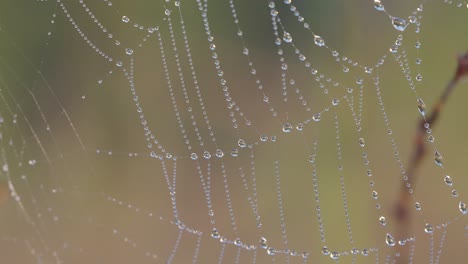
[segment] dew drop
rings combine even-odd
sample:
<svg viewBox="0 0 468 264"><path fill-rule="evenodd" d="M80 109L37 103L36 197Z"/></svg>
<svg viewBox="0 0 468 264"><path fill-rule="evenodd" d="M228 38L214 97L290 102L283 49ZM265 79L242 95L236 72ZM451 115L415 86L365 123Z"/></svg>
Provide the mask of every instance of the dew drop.
<svg viewBox="0 0 468 264"><path fill-rule="evenodd" d="M290 34L291 33L285 32L284 32L283 36L283 40L288 43L291 43L292 42L292 38Z"/></svg>
<svg viewBox="0 0 468 264"><path fill-rule="evenodd" d="M313 121L316 121L317 122L321 120L321 114L319 113L315 114L312 116Z"/></svg>
<svg viewBox="0 0 468 264"><path fill-rule="evenodd" d="M392 247L395 246L395 240L391 234L388 233L387 232L386 237L385 241L387 245Z"/></svg>
<svg viewBox="0 0 468 264"><path fill-rule="evenodd" d="M296 129L299 131L302 131L304 128L304 124L302 123L300 123L296 125Z"/></svg>
<svg viewBox="0 0 468 264"><path fill-rule="evenodd" d="M127 23L131 20L126 16L122 16L122 22Z"/></svg>
<svg viewBox="0 0 468 264"><path fill-rule="evenodd" d="M211 233L211 237L216 239L220 238L220 235L217 229L215 228L213 228Z"/></svg>
<svg viewBox="0 0 468 264"><path fill-rule="evenodd" d="M442 156L437 150L434 155L434 160L435 162L438 166L443 167L443 160L442 162L443 158Z"/></svg>
<svg viewBox="0 0 468 264"><path fill-rule="evenodd" d="M365 146L365 142L364 138L359 138L358 142L361 147L364 147Z"/></svg>
<svg viewBox="0 0 468 264"><path fill-rule="evenodd" d="M217 156L215 157L222 158L224 156L224 152L220 149L217 149L215 155Z"/></svg>
<svg viewBox="0 0 468 264"><path fill-rule="evenodd" d="M267 239L263 237L261 237L259 243L261 248L266 249L268 247L267 244Z"/></svg>
<svg viewBox="0 0 468 264"><path fill-rule="evenodd" d="M275 249L270 247L270 248L267 249L267 251L268 255L275 255L276 252Z"/></svg>
<svg viewBox="0 0 468 264"><path fill-rule="evenodd" d="M424 231L429 234L432 234L434 230L433 229L432 225L427 223L425 225Z"/></svg>
<svg viewBox="0 0 468 264"><path fill-rule="evenodd" d="M207 151L204 151L203 156L205 159L210 159L211 158L211 154Z"/></svg>
<svg viewBox="0 0 468 264"><path fill-rule="evenodd" d="M339 105L340 100L336 98L333 98L332 101L332 105L335 106Z"/></svg>
<svg viewBox="0 0 468 264"><path fill-rule="evenodd" d="M339 253L335 251L330 254L330 258L332 258L334 260L338 260L340 256L340 253Z"/></svg>
<svg viewBox="0 0 468 264"><path fill-rule="evenodd" d="M238 146L241 148L245 148L246 147L246 143L244 139L239 139L238 142Z"/></svg>
<svg viewBox="0 0 468 264"><path fill-rule="evenodd" d="M448 175L446 175L444 179L444 181L447 186L451 186L453 185L453 181L451 177Z"/></svg>
<svg viewBox="0 0 468 264"><path fill-rule="evenodd" d="M262 142L266 142L268 140L268 136L266 135L262 135L261 134L260 139Z"/></svg>
<svg viewBox="0 0 468 264"><path fill-rule="evenodd" d="M238 153L238 149L232 149L231 152L231 156L233 157L237 157L239 152Z"/></svg>
<svg viewBox="0 0 468 264"><path fill-rule="evenodd" d="M387 222L385 217L383 216L382 215L379 219L379 223L383 226L386 226Z"/></svg>
<svg viewBox="0 0 468 264"><path fill-rule="evenodd" d="M421 80L422 82L422 78L423 79L421 74L419 73L418 73L415 78L416 80L420 82Z"/></svg>
<svg viewBox="0 0 468 264"><path fill-rule="evenodd" d="M407 25L407 24L406 20L396 17L392 17L392 24L396 30L400 31L404 31L406 29Z"/></svg>
<svg viewBox="0 0 468 264"><path fill-rule="evenodd" d="M285 123L282 128L283 132L288 133L292 131L292 125L289 123Z"/></svg>
<svg viewBox="0 0 468 264"><path fill-rule="evenodd" d="M384 6L381 2L380 0L374 0L374 8L379 11L383 11L385 10Z"/></svg>
<svg viewBox="0 0 468 264"><path fill-rule="evenodd" d="M420 97L419 99L418 97L417 102L418 109L421 115L425 116L426 112L426 106L424 102Z"/></svg>
<svg viewBox="0 0 468 264"><path fill-rule="evenodd" d="M468 213L468 209L467 205L463 202L460 201L458 207L460 211L463 215L466 215Z"/></svg>
<svg viewBox="0 0 468 264"><path fill-rule="evenodd" d="M414 206L416 210L420 211L421 209L421 204L419 202L415 202Z"/></svg>
<svg viewBox="0 0 468 264"><path fill-rule="evenodd" d="M131 48L127 48L125 51L127 55L132 55L133 54L133 50Z"/></svg>
<svg viewBox="0 0 468 264"><path fill-rule="evenodd" d="M330 254L330 249L329 251L328 247L325 246L323 247L321 253L322 251L322 254L326 256Z"/></svg>
<svg viewBox="0 0 468 264"><path fill-rule="evenodd" d="M193 160L197 160L198 158L197 154L195 153L191 153L191 159Z"/></svg>
<svg viewBox="0 0 468 264"><path fill-rule="evenodd" d="M324 40L321 36L317 35L314 36L314 41L315 45L319 46L320 47L325 45L325 41Z"/></svg>

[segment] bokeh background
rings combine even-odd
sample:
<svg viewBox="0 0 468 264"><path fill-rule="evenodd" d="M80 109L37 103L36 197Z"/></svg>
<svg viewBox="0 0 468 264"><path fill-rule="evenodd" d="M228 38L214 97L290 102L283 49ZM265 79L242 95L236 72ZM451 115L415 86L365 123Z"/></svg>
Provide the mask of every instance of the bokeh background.
<svg viewBox="0 0 468 264"><path fill-rule="evenodd" d="M224 164L227 177L223 177L220 159L211 158L211 190L217 230L230 241L239 237L245 243L258 245L259 237L266 236L271 247L309 252L308 263L332 263L330 257L319 253L323 246L342 253L356 249L374 249L370 256L341 256L341 263L392 262L396 258L394 249L385 245L385 233L398 230L392 215L402 178L390 139L394 137L403 166L407 166L419 118L416 101L419 95L430 109L454 73L457 55L466 52L468 45L466 30L468 10L442 1L425 1L419 34L412 23L403 33L394 29L387 14L375 10L371 1L292 1L314 32L323 37L329 49L316 47L311 36L280 0L276 3L283 25L312 66L326 76L321 82L330 90L327 96L288 44L282 46L288 67L288 78L296 81L288 89L288 102L283 102L280 57L277 53L267 1L235 1L244 40L263 86L278 114L274 118L265 105L242 52L243 43L237 36L228 1L208 1L208 17L216 48L232 96L252 125L247 125L238 115L239 129L233 129L196 1L182 1L181 8L202 94L217 140L216 144L210 142L186 61L178 13L172 1L111 1L55 1L2 0L0 4L0 70L1 162L3 167L0 177L0 253L6 263L164 263L169 259L176 263L192 263L199 237L182 231L176 226L162 163L151 156L130 87L122 69L130 70L131 62L125 50L132 47L135 88L147 123L167 152L177 157L176 176L176 201L179 218L184 225L202 232L197 263L218 263L223 251L222 263L235 263L239 248L210 237L212 226L196 165L206 170L209 162L201 158L196 162L190 159L191 152L202 154L204 149L198 145L184 101L171 42L165 8L172 10L171 16L189 95L206 149L212 153L218 148L225 150ZM412 210L414 241L404 247L414 247L414 263L427 263L438 256L440 263L462 263L467 257L467 222L457 209L458 202L466 198L468 182L464 165L468 158L466 128L468 85L463 81L457 87L433 129L435 142L419 168L414 199L422 204L422 214ZM158 26L161 33L170 75L181 117L194 148L189 152L184 143L168 89L156 33L146 40L147 28ZM413 92L399 66L388 51L399 35L404 36L400 50L405 49L413 78L419 71L423 77ZM316 160L321 209L326 241L320 241L311 165L308 161L314 139L318 147ZM338 121L344 181L354 244L349 243L338 168L335 114ZM329 50L335 50L364 66L373 66L386 53L385 64L367 75L358 67L345 74ZM252 190L244 190L243 172L250 185L252 161L254 161L259 211L264 226L258 228L247 199ZM361 132L357 132L353 117L344 99L350 86L357 106L359 98L358 77L363 79ZM389 14L403 18L410 17L420 1L383 1ZM261 134L277 137L277 142L255 144L253 160L249 148L240 149L238 158L228 157L240 137L250 144L258 142ZM283 245L274 162L278 160L288 245ZM289 122L294 126L327 108L320 121L307 124L302 132L282 133L282 125ZM380 87L393 134L388 135L372 78L380 75ZM59 3L65 6L74 22L92 43L114 59L111 63L92 49L74 28ZM371 188L357 138L364 136L375 185ZM281 253L272 258L260 249L255 256L257 263L283 263L288 259ZM226 179L239 232L232 231L225 193ZM444 169L435 165L431 154L437 148L444 156ZM80 3L85 3L108 32L102 32ZM241 250L239 263L253 262L253 251ZM311 108L311 112L304 111L294 89L299 89ZM164 158L168 176L173 177L174 162ZM370 197L372 189L378 191L381 211L376 211L376 201ZM455 185L448 188L443 181L444 175L452 175ZM424 223L434 224L434 235L424 234ZM387 217L388 225L383 228L377 221L382 214ZM331 98L342 98L339 106L331 106ZM290 257L290 263L302 263L302 257ZM414 46L418 38L422 45L418 55ZM460 196L452 198L451 189L456 189ZM423 59L420 67L414 63L417 57ZM122 23L122 16L129 17L130 23ZM446 234L440 226L448 221ZM120 59L124 67L115 66ZM339 88L330 84L339 81Z"/></svg>

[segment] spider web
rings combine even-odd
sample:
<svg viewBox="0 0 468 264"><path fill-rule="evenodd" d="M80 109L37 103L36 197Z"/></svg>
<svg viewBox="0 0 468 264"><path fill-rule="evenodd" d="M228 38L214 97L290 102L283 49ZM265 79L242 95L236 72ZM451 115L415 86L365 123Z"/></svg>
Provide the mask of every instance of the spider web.
<svg viewBox="0 0 468 264"><path fill-rule="evenodd" d="M455 70L457 53L466 51L467 2L461 1L238 1L170 1L34 1L10 0L0 5L0 164L0 238L2 258L9 263L417 263L461 263L467 258L468 232L466 197L468 182L463 164L468 159L466 129L466 84L461 83L442 112L437 125L427 123L424 140L429 152L417 169L415 182L407 178L418 123L425 119ZM394 216L402 184L410 207L407 233Z"/></svg>

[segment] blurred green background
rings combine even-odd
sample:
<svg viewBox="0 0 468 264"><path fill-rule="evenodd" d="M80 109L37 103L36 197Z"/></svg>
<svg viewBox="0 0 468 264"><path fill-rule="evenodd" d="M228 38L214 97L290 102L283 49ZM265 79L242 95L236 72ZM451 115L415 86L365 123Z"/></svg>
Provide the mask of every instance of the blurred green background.
<svg viewBox="0 0 468 264"><path fill-rule="evenodd" d="M179 218L184 225L202 232L197 263L217 263L224 252L223 263L235 263L239 248L229 243L223 250L221 242L209 237L214 225L228 241L239 237L243 243L258 245L259 237L267 237L270 247L310 252L308 263L332 263L331 258L320 253L322 247L348 254L352 248L373 249L370 256L341 256L340 263L372 263L396 258L394 249L385 245L385 233L395 234L397 229L392 213L402 179L391 142L394 137L403 166L407 166L418 121L417 98L421 97L430 109L453 74L458 54L466 52L468 41L466 30L468 10L436 1L425 2L419 34L411 23L403 33L394 29L387 14L375 10L371 1L292 1L315 34L323 36L328 48L314 46L312 34L303 27L282 1L275 1L285 31L291 34L294 43L315 69L326 76L317 82L290 45L283 43L283 57L288 65L287 82L294 78L295 85L288 85L288 102L283 101L280 56L274 43L270 12L267 1L234 1L244 39L238 37L228 1L208 1L208 19L219 59L231 96L240 110L234 112L240 128L234 129L196 1L182 1L181 10L202 95L217 141L212 143L199 105L185 51L178 10L172 1L98 1L43 1L5 0L0 3L0 100L2 163L0 197L1 254L6 263L165 263L169 258L175 263L192 263L199 236L184 232L176 226L165 173L171 178L176 170L176 202ZM457 209L458 201L466 198L468 182L463 164L468 160L465 114L468 93L466 81L458 85L433 130L436 139L420 168L413 200L422 203L422 212L411 211L416 240L404 247L415 246L414 263L427 263L438 255L441 263L461 263L467 258L466 221ZM123 69L134 71L135 89L149 127L167 152L177 157L177 162L164 158L164 163L152 158L130 86ZM176 103L193 149L186 149L167 84L157 34L146 35L151 27L159 27ZM388 51L399 35L404 38L399 54L405 50L412 77L419 73L424 77L413 93L399 65ZM166 9L171 10L171 20L188 96L205 147L199 146L177 70ZM311 165L308 161L315 140L318 147L316 160L320 203L326 241L320 241ZM386 53L385 63L369 75L357 66L345 74L331 53L335 50L363 66L372 66ZM205 173L211 168L211 189L216 225L211 224L197 166ZM403 1L383 1L390 15L407 19L420 3ZM275 118L265 103L243 53L243 44L247 47L262 85L277 113ZM358 131L344 96L353 97L356 112L359 108L359 78L363 78L362 99L362 131ZM283 245L274 162L278 162L288 244ZM277 142L258 143L252 148L239 149L238 159L228 155L240 138L251 144L258 142L261 134L277 137ZM282 133L282 125L289 122L294 126L327 108L320 122L306 123L303 132ZM252 194L252 166L258 195L258 209L264 226L258 228L247 197ZM377 75L392 133L388 135L372 78ZM339 175L343 175L354 243L349 241ZM373 177L368 178L357 139L364 138ZM205 149L213 155L218 147L224 150L226 158L205 160L200 157ZM225 180L227 184L238 231L233 231L227 203ZM444 155L444 168L437 167L431 159L435 148ZM258 263L273 263L272 257L259 249L255 257ZM254 257L252 251L241 250L239 263L251 263ZM338 170L337 121L343 171ZM424 233L424 223L432 223L436 230L433 236ZM111 63L92 49L94 45L114 59ZM451 188L443 183L444 175L451 175L456 184ZM307 101L310 113L300 104L296 88ZM388 226L382 227L377 221L381 215L387 216ZM273 257L277 264L287 261L283 253ZM445 236L439 226L450 220ZM331 106L331 98L341 98L339 106ZM301 257L290 257L290 263L302 263ZM372 190L379 191L379 200L371 199ZM190 160L191 152L198 153L198 162ZM418 54L414 46L418 40L423 44ZM107 29L105 33L96 25L95 18ZM131 57L124 53L127 48L134 50ZM452 189L456 189L460 196L452 198ZM73 22L65 14L60 4L64 5ZM13 188L21 200L15 202ZM124 15L130 19L129 23L121 22ZM415 62L417 57L423 60L419 67ZM116 61L122 61L123 67L116 67ZM383 209L375 210L377 201ZM329 90L325 95L321 83ZM91 18L86 7L96 16ZM244 116L253 124L246 125Z"/></svg>

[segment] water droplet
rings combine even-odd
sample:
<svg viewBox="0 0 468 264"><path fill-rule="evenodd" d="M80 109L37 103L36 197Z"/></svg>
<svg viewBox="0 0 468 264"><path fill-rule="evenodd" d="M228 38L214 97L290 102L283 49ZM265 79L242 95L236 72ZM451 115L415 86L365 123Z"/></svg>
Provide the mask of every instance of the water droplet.
<svg viewBox="0 0 468 264"><path fill-rule="evenodd" d="M282 128L283 132L288 133L292 131L292 125L289 123L285 123Z"/></svg>
<svg viewBox="0 0 468 264"><path fill-rule="evenodd" d="M310 163L314 163L315 161L315 156L311 155L308 160Z"/></svg>
<svg viewBox="0 0 468 264"><path fill-rule="evenodd" d="M314 36L314 41L315 45L319 46L320 47L325 45L325 41L324 40L321 36L317 35Z"/></svg>
<svg viewBox="0 0 468 264"><path fill-rule="evenodd" d="M292 0L284 0L284 3L289 5L290 3L291 5Z"/></svg>
<svg viewBox="0 0 468 264"><path fill-rule="evenodd" d="M417 102L418 109L421 115L425 116L426 110L426 106L424 102L420 97L419 99L418 97Z"/></svg>
<svg viewBox="0 0 468 264"><path fill-rule="evenodd" d="M321 253L322 251L322 254L326 256L330 254L330 249L329 251L328 247L325 246L323 247Z"/></svg>
<svg viewBox="0 0 468 264"><path fill-rule="evenodd" d="M266 142L268 140L268 136L264 135L262 135L261 134L260 139L262 142Z"/></svg>
<svg viewBox="0 0 468 264"><path fill-rule="evenodd" d="M443 160L442 162L443 158L442 156L437 150L434 155L434 160L435 162L438 166L443 167Z"/></svg>
<svg viewBox="0 0 468 264"><path fill-rule="evenodd" d="M234 245L239 246L241 245L241 241L239 238L235 239L234 244Z"/></svg>
<svg viewBox="0 0 468 264"><path fill-rule="evenodd" d="M220 238L220 235L217 229L215 228L213 228L211 233L211 237L216 239Z"/></svg>
<svg viewBox="0 0 468 264"><path fill-rule="evenodd" d="M356 255L360 253L359 249L355 248L352 248L350 252L352 253L350 254Z"/></svg>
<svg viewBox="0 0 468 264"><path fill-rule="evenodd" d="M304 128L304 124L302 123L298 123L300 124L296 125L296 128L298 131L302 131Z"/></svg>
<svg viewBox="0 0 468 264"><path fill-rule="evenodd" d="M237 157L238 155L238 149L232 149L231 152L231 156L233 157Z"/></svg>
<svg viewBox="0 0 468 264"><path fill-rule="evenodd" d="M452 178L448 175L446 175L444 179L444 183L445 182L447 186L451 186L453 185L453 181Z"/></svg>
<svg viewBox="0 0 468 264"><path fill-rule="evenodd" d="M364 138L359 138L358 142L361 147L364 147L365 146L365 142Z"/></svg>
<svg viewBox="0 0 468 264"><path fill-rule="evenodd" d="M452 192L451 192L453 197L458 197L458 192L456 190L452 190Z"/></svg>
<svg viewBox="0 0 468 264"><path fill-rule="evenodd" d="M332 258L334 260L338 260L340 256L340 253L339 253L335 251L330 254L330 258Z"/></svg>
<svg viewBox="0 0 468 264"><path fill-rule="evenodd" d="M169 16L171 14L171 10L167 9L165 9L165 13L164 11L165 15Z"/></svg>
<svg viewBox="0 0 468 264"><path fill-rule="evenodd" d="M389 50L390 52L395 54L396 53L398 52L398 46L397 45L393 45Z"/></svg>
<svg viewBox="0 0 468 264"><path fill-rule="evenodd" d="M285 32L284 32L283 36L283 40L288 43L291 43L292 42L292 38L290 34L291 33Z"/></svg>
<svg viewBox="0 0 468 264"><path fill-rule="evenodd" d="M315 114L312 116L313 121L317 121L316 122L320 121L321 117L321 114L319 113Z"/></svg>
<svg viewBox="0 0 468 264"><path fill-rule="evenodd" d="M222 158L224 156L224 152L220 149L217 149L215 155L217 156L215 157Z"/></svg>
<svg viewBox="0 0 468 264"><path fill-rule="evenodd" d="M238 142L238 146L241 148L245 148L246 147L246 143L244 139L239 139Z"/></svg>
<svg viewBox="0 0 468 264"><path fill-rule="evenodd" d="M422 79L423 79L421 74L419 73L418 73L415 78L417 81L422 81Z"/></svg>
<svg viewBox="0 0 468 264"><path fill-rule="evenodd" d="M421 210L421 204L419 202L415 202L414 206L416 210L419 210L417 211Z"/></svg>
<svg viewBox="0 0 468 264"><path fill-rule="evenodd" d="M131 20L126 16L122 16L122 22L127 23Z"/></svg>
<svg viewBox="0 0 468 264"><path fill-rule="evenodd" d="M191 153L191 159L193 160L197 160L198 158L197 154L195 153Z"/></svg>
<svg viewBox="0 0 468 264"><path fill-rule="evenodd" d="M461 213L465 215L468 213L468 209L467 205L463 202L460 201L458 207Z"/></svg>
<svg viewBox="0 0 468 264"><path fill-rule="evenodd" d="M374 8L379 11L383 11L385 10L384 6L381 2L380 0L374 0Z"/></svg>
<svg viewBox="0 0 468 264"><path fill-rule="evenodd" d="M335 106L339 105L340 100L336 98L333 98L332 101L332 105Z"/></svg>
<svg viewBox="0 0 468 264"><path fill-rule="evenodd" d="M203 156L205 159L210 159L211 158L211 154L207 151L204 151Z"/></svg>
<svg viewBox="0 0 468 264"><path fill-rule="evenodd" d="M125 51L127 55L132 55L133 54L133 50L131 48L127 48Z"/></svg>
<svg viewBox="0 0 468 264"><path fill-rule="evenodd" d="M373 192L372 190L372 198L374 199L378 199L378 192L374 190Z"/></svg>
<svg viewBox="0 0 468 264"><path fill-rule="evenodd" d="M369 252L369 250L365 248L364 249L363 248L361 252L363 256L368 256Z"/></svg>
<svg viewBox="0 0 468 264"><path fill-rule="evenodd" d="M268 247L267 244L267 239L263 237L261 237L259 243L261 248L266 249Z"/></svg>
<svg viewBox="0 0 468 264"><path fill-rule="evenodd" d="M392 17L392 24L396 30L400 31L404 31L406 29L407 25L407 24L406 20L396 17Z"/></svg>
<svg viewBox="0 0 468 264"><path fill-rule="evenodd" d="M270 248L267 249L267 251L268 255L275 255L276 252L275 249L270 247Z"/></svg>
<svg viewBox="0 0 468 264"><path fill-rule="evenodd" d="M392 247L395 246L395 241L392 235L388 233L387 232L385 241L387 245Z"/></svg>
<svg viewBox="0 0 468 264"><path fill-rule="evenodd" d="M382 215L379 219L379 221L382 226L386 226L387 222L385 217L383 216Z"/></svg>
<svg viewBox="0 0 468 264"><path fill-rule="evenodd" d="M427 223L425 225L424 231L429 234L432 234L434 230L433 229L432 225Z"/></svg>

